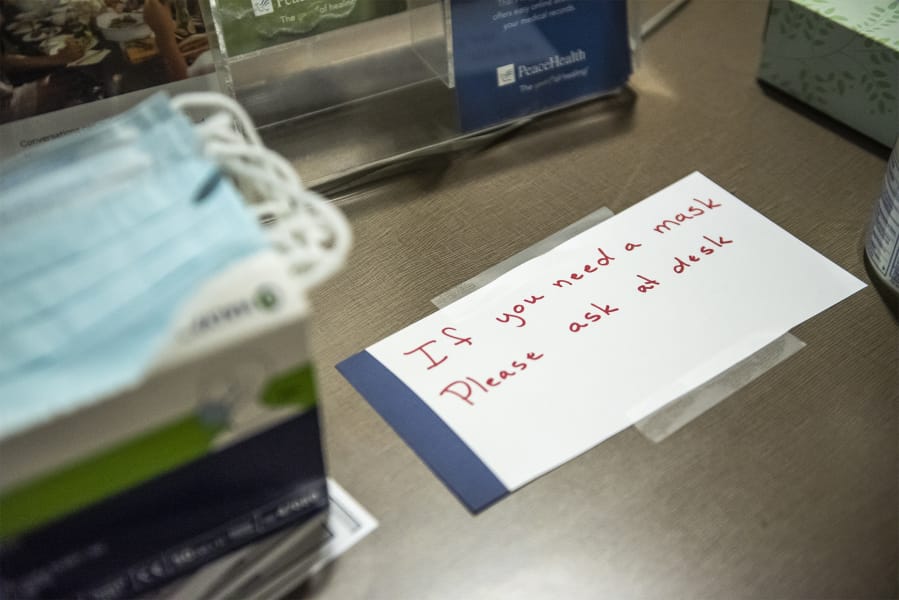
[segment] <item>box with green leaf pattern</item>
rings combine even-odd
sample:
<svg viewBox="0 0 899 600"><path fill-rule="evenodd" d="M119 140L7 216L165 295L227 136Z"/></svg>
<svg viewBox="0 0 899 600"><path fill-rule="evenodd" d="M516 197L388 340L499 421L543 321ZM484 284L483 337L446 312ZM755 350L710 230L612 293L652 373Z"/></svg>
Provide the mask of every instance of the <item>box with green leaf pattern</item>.
<svg viewBox="0 0 899 600"><path fill-rule="evenodd" d="M899 0L771 0L759 73L759 78L887 146L892 146L899 131Z"/></svg>

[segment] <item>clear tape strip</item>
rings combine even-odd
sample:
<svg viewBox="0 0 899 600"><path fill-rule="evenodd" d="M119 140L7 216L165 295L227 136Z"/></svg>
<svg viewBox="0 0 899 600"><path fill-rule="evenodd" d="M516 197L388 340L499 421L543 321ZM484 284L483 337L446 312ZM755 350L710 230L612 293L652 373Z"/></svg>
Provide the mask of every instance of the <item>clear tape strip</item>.
<svg viewBox="0 0 899 600"><path fill-rule="evenodd" d="M633 425L636 429L653 442L659 443L740 389L802 349L807 344L788 332L740 362L688 393L674 400Z"/></svg>
<svg viewBox="0 0 899 600"><path fill-rule="evenodd" d="M613 216L613 212L606 207L602 207L544 239L495 265L466 281L442 293L431 300L432 304L441 309L463 297L490 283L505 273L533 258L545 253L570 238Z"/></svg>

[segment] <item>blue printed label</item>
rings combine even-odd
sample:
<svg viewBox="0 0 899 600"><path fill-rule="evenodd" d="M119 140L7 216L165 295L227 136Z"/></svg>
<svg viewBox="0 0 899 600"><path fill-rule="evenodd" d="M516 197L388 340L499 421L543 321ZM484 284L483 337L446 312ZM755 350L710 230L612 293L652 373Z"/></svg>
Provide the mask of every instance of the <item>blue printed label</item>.
<svg viewBox="0 0 899 600"><path fill-rule="evenodd" d="M625 84L631 72L625 0L450 0L454 70L460 125L463 130L472 131L611 91Z"/></svg>

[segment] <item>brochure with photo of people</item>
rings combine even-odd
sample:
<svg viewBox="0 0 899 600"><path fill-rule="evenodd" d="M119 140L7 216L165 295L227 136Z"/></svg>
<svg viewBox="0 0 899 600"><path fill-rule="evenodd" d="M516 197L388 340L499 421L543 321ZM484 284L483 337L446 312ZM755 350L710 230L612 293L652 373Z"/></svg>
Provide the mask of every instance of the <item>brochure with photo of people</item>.
<svg viewBox="0 0 899 600"><path fill-rule="evenodd" d="M406 7L406 0L217 0L212 4L217 25L220 29L223 50L230 59L289 42L404 11Z"/></svg>
<svg viewBox="0 0 899 600"><path fill-rule="evenodd" d="M170 89L172 93L220 89L210 46L211 32L203 16L199 0L6 0L0 4L0 159L25 151L33 145L60 136L127 109L161 88Z"/></svg>

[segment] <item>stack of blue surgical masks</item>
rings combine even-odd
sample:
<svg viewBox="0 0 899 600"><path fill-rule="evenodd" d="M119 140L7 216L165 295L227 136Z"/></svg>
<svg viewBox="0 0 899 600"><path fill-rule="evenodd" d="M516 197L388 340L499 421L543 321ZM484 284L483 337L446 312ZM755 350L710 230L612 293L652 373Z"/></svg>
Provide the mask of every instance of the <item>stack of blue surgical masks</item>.
<svg viewBox="0 0 899 600"><path fill-rule="evenodd" d="M231 263L267 247L267 241L253 213L246 208L240 194L222 174L218 165L203 156L202 144L192 123L161 94L117 117L39 147L0 165L0 432L0 436L16 432L138 383L166 341L170 323L181 305L204 283Z"/></svg>

